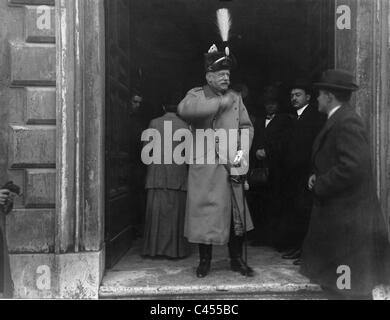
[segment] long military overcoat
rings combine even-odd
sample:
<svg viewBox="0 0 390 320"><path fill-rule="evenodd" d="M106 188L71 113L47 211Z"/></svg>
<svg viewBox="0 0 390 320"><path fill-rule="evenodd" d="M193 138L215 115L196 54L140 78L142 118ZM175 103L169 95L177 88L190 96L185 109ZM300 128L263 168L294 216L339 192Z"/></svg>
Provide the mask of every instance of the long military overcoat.
<svg viewBox="0 0 390 320"><path fill-rule="evenodd" d="M315 201L308 233L304 243L302 257L304 262L302 272L316 282L329 289L338 290L343 294L354 296L368 295L375 286L389 277L388 254L389 247L387 242L386 223L381 213L379 202L377 197L374 183L369 144L366 131L362 120L349 105L344 105L330 118L316 140L313 151L314 173L318 176L314 188Z"/></svg>
<svg viewBox="0 0 390 320"><path fill-rule="evenodd" d="M178 107L178 114L191 125L194 138L194 160L198 159L189 167L188 190L185 229L185 236L191 243L221 245L228 244L233 210L237 211L244 222L244 201L245 201L246 231L253 230L253 225L247 205L240 185L230 184L228 171L225 165L217 161L213 164L208 164L204 158L211 148L215 148L211 152L217 154L218 144L218 137L214 147L206 144L203 152L197 153L196 148L196 129L222 130L241 129L249 129L249 148L253 138L253 126L240 95L232 91L234 98L233 104L223 112L219 111L219 106L215 102L217 95L209 86L192 89ZM199 155L206 162L199 165ZM250 150L246 150L248 155Z"/></svg>

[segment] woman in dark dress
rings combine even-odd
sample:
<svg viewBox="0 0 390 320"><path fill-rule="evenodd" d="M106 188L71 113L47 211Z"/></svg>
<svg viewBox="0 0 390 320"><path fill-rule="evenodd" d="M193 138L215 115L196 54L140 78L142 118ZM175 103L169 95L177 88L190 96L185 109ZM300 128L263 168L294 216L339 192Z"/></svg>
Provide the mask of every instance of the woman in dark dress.
<svg viewBox="0 0 390 320"><path fill-rule="evenodd" d="M183 258L189 255L189 245L187 241L184 237L184 223L187 194L187 184L188 170L187 165L167 164L150 164L148 168L146 183L147 195L147 202L143 248L142 255L150 257L164 256L170 258ZM177 105L170 103L163 108L166 112L164 116L153 120L148 128L158 130L162 139L162 152L161 159L164 160L164 124L171 123L173 135L178 129L188 129L188 125L176 115ZM173 142L173 151L180 142Z"/></svg>

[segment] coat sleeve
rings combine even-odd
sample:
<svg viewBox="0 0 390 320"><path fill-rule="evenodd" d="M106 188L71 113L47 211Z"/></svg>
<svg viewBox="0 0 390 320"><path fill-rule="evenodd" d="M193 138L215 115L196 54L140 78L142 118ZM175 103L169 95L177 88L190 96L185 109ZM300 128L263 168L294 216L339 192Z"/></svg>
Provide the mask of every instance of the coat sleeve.
<svg viewBox="0 0 390 320"><path fill-rule="evenodd" d="M358 184L365 178L367 172L371 170L369 168L370 158L370 154L364 126L361 120L356 117L345 119L340 127L335 146L335 165L328 170L325 174L318 176L314 189L314 194L320 198L326 198L346 190Z"/></svg>
<svg viewBox="0 0 390 320"><path fill-rule="evenodd" d="M240 112L239 123L239 128L241 131L241 136L244 132L243 129L248 129L249 133L249 148L250 149L246 150L248 155L252 145L254 136L254 127L250 119L249 115L241 97L240 95L239 100L239 108Z"/></svg>
<svg viewBox="0 0 390 320"><path fill-rule="evenodd" d="M220 108L219 103L219 99L214 98L208 99L204 96L203 91L199 91L191 90L187 95L182 102L178 105L178 115L189 124L200 119L207 118L216 114L217 114Z"/></svg>

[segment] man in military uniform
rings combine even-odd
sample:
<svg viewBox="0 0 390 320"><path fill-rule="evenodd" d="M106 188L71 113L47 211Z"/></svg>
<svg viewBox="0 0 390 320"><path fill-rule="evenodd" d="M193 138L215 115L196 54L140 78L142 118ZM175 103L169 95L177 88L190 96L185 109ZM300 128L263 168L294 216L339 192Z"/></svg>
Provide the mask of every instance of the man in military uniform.
<svg viewBox="0 0 390 320"><path fill-rule="evenodd" d="M253 276L253 271L243 259L244 233L253 229L253 225L244 196L242 185L233 181L237 178L231 172L233 162L231 154L236 154L237 148L231 147L235 143L227 142L228 161L224 162L221 155L222 145L215 133L223 131L229 136L229 130L234 130L247 137L247 144L248 150L244 150L247 155L253 138L253 126L240 95L229 89L230 83L230 71L235 63L234 58L227 53L219 52L214 45L205 56L205 69L207 85L191 90L178 107L178 114L191 125L196 140L195 132L199 129L208 130L214 130L216 143L212 149L208 148L201 152L194 164L190 164L188 184L188 192L185 229L185 235L189 242L199 244L200 262L197 272L198 278L203 278L209 273L212 254L212 245L229 245L229 249L232 270L247 276ZM209 164L205 160L202 165L200 160L203 160L211 153L216 156L215 164ZM197 141L192 145L197 146Z"/></svg>

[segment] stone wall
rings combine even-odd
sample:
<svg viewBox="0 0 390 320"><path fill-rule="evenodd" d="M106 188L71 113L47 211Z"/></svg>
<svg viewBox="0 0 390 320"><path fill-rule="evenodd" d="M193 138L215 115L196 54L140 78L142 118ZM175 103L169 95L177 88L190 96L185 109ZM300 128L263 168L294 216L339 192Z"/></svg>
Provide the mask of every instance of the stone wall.
<svg viewBox="0 0 390 320"><path fill-rule="evenodd" d="M23 196L16 199L15 209L7 218L7 236L17 297L49 297L51 291L53 260L55 237L55 197L56 131L56 61L54 0L11 0L0 2L0 20L2 24L0 32L0 104L1 108L0 143L1 160L0 165L0 184L12 180L22 187Z"/></svg>

